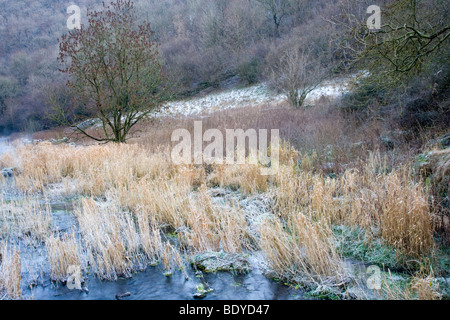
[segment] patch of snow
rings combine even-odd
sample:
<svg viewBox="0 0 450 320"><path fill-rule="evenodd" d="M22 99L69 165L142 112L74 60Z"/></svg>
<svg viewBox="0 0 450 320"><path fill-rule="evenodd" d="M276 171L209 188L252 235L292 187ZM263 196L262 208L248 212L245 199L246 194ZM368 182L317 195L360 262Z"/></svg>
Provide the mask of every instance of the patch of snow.
<svg viewBox="0 0 450 320"><path fill-rule="evenodd" d="M348 79L339 79L337 80L325 81L308 95L306 102L312 102L317 99L320 99L322 96L333 99L340 97L343 93L348 92Z"/></svg>
<svg viewBox="0 0 450 320"><path fill-rule="evenodd" d="M165 105L160 112L153 115L158 116L175 116L179 115L188 116L197 115L203 113L208 113L217 111L243 107L256 106L265 103L279 103L285 101L286 97L282 94L275 94L269 90L265 83L244 88L232 89L217 93L213 93L203 97L199 97L186 100L170 102ZM333 99L337 98L344 93L348 91L348 83L351 77L327 81L324 82L309 94L305 103L312 103L323 96Z"/></svg>
<svg viewBox="0 0 450 320"><path fill-rule="evenodd" d="M200 97L196 97L184 100L168 102L159 110L149 115L149 117L163 117L192 116L219 111L237 108L257 106L263 104L274 104L284 102L286 99L285 95L272 92L265 83L247 87L230 89ZM325 97L332 99L336 99L344 93L349 91L348 86L351 79L358 75L357 74L348 77L325 81L309 94L305 102L307 104L314 104L316 100ZM90 119L80 124L94 128L102 126L97 119Z"/></svg>
<svg viewBox="0 0 450 320"><path fill-rule="evenodd" d="M212 112L220 110L225 110L240 107L252 106L260 104L280 101L284 98L280 95L273 95L264 84L263 84L253 86L239 89L232 89L217 93L213 93L203 97L194 98L187 100L171 102L165 105L161 113L163 115L184 115L186 116L199 114L205 112Z"/></svg>

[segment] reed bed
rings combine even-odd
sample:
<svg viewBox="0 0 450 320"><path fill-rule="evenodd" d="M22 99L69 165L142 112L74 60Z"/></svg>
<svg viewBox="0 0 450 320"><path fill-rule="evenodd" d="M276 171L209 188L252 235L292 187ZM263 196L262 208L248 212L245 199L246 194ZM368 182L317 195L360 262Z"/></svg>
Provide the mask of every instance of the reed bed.
<svg viewBox="0 0 450 320"><path fill-rule="evenodd" d="M55 281L67 281L68 277L72 275L76 272L80 273L77 278L81 280L81 274L82 262L80 245L74 233L70 234L62 234L52 235L47 238L45 242L49 264L51 269L51 278Z"/></svg>
<svg viewBox="0 0 450 320"><path fill-rule="evenodd" d="M312 221L306 216L301 213L295 213L288 223L288 227L283 226L280 220L266 221L261 225L259 245L267 259L269 265L275 272L277 277L298 280L305 276L309 279L317 283L328 277L338 277L343 275L343 271L340 258L334 247L333 240L330 232Z"/></svg>
<svg viewBox="0 0 450 320"><path fill-rule="evenodd" d="M363 171L349 170L337 179L328 178L295 168L288 167L282 168L276 178L277 187L275 195L276 211L281 218L287 219L299 209L323 225L338 225L361 226L374 235L379 235L387 243L395 247L402 253L410 257L420 257L433 251L434 245L433 232L434 234L433 216L428 203L429 195L422 184L413 180L407 167L401 167L394 171L389 172L376 158L370 158Z"/></svg>
<svg viewBox="0 0 450 320"><path fill-rule="evenodd" d="M233 253L256 250L261 252L271 270L281 277L293 280L304 276L317 285L333 276L338 283L345 275L332 230L336 224L363 228L370 237L382 239L385 244L394 247L402 256L418 259L430 254L435 249L433 216L427 201L429 194L422 184L414 180L407 165L389 170L383 158L377 153L371 154L361 169L349 169L337 177L328 177L314 170L314 154L301 154L286 143L282 143L280 153L280 169L272 176L261 176L261 165L190 165L176 166L171 162L169 149L148 150L140 144L122 145L77 146L41 144L16 147L14 159L4 156L2 161L19 168L21 173L15 178L17 187L27 192L48 192L50 185L61 184L67 192L81 194L81 201L74 213L79 223L80 241L73 236L52 235L48 233L49 216L34 207L21 206L16 203L1 203L1 220L10 222L1 224L1 234L28 230L36 237L45 239L53 278L65 279L69 265L87 263L99 277L112 280L121 275L131 275L133 271L158 262L162 264L167 273L184 266L184 253L191 254L222 251ZM274 203L271 213L264 218L255 236L250 229L253 221L248 221L238 204L231 205L215 201L209 191L217 187L238 191L242 198L259 193ZM176 243L167 239L165 232L176 235Z"/></svg>
<svg viewBox="0 0 450 320"><path fill-rule="evenodd" d="M7 295L10 299L18 299L22 297L21 280L21 265L20 250L4 241L5 242L0 242L0 291L5 291Z"/></svg>
<svg viewBox="0 0 450 320"><path fill-rule="evenodd" d="M19 238L25 238L31 241L37 242L41 241L50 233L52 221L51 214L51 208L47 205L40 204L36 199L28 197L19 201L6 201L0 197L0 238L10 239Z"/></svg>
<svg viewBox="0 0 450 320"><path fill-rule="evenodd" d="M140 238L133 220L133 216L128 212L124 211L114 202L100 203L96 202L91 198L82 199L82 205L75 212L80 225L80 233L84 241L85 245L86 254L94 272L101 278L110 279L117 279L118 276L125 275L131 275L135 265L138 264L143 257L140 256Z"/></svg>

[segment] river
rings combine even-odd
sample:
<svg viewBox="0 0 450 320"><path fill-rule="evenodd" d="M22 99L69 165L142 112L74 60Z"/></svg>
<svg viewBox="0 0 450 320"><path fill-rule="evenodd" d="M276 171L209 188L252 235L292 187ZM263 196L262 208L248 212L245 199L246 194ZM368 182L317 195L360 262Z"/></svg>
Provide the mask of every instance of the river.
<svg viewBox="0 0 450 320"><path fill-rule="evenodd" d="M64 284L52 282L48 276L41 278L37 285L31 288L23 283L23 296L38 300L113 300L118 295L130 293L130 295L121 299L134 300L193 300L198 285L205 281L214 291L205 296L204 300L282 300L303 299L303 292L287 286L266 277L256 263L256 258L251 258L252 271L246 274L233 274L229 272L203 273L203 281L198 277L192 267L186 265L186 272L188 280L182 271L176 271L170 276L165 276L162 266L149 266L146 270L135 273L132 278L120 278L115 281L100 280L93 276L87 276L83 287L89 290L71 290ZM53 228L61 231L77 227L77 223L71 209L71 205L61 203L52 205L52 212ZM29 278L29 267L34 265L42 267L46 264L29 261L28 268L22 268L24 282ZM43 251L38 248L39 254L26 252L21 256L41 261ZM44 274L49 271L44 269Z"/></svg>
<svg viewBox="0 0 450 320"><path fill-rule="evenodd" d="M21 261L21 282L22 294L25 299L46 300L114 300L118 294L130 293L122 299L131 300L193 300L199 285L206 282L213 291L205 296L204 300L281 300L304 299L303 292L287 286L265 276L260 268L256 257L251 256L249 260L252 268L251 272L244 274L234 274L230 272L204 273L203 278L199 278L194 269L186 264L185 273L179 270L175 271L171 276L165 276L162 265L148 266L145 270L134 273L132 278L120 278L115 281L100 280L93 275L84 275L83 291L71 290L64 284L51 281L46 249L44 243L29 245L25 244L22 239L10 239L20 247ZM78 231L78 223L73 211L73 204L68 200L51 204L51 220L53 232L68 232L72 230ZM14 192L10 193L14 178L8 178L10 187L2 187L2 198L7 201L12 200L21 201L24 195L18 195ZM48 201L41 200L42 205Z"/></svg>
<svg viewBox="0 0 450 320"><path fill-rule="evenodd" d="M44 243L37 246L26 246L18 239L11 239L19 245L21 250L21 265L22 289L23 297L39 300L111 300L124 293L131 293L122 299L141 300L193 300L197 286L202 283L191 266L186 266L186 274L180 271L176 271L169 277L165 276L161 266L149 267L143 271L135 273L132 278L120 278L115 281L104 281L92 276L86 276L83 291L71 290L63 284L52 282L50 279L45 247ZM303 299L303 293L266 277L258 266L255 259L250 259L252 271L246 274L233 274L229 272L220 272L213 274L205 274L203 279L214 291L205 296L204 300L276 300ZM78 229L77 221L73 213L72 204L69 200L65 202L51 203L51 210L53 230L65 231L71 229ZM14 178L8 178L7 183L0 186L2 194L0 198L7 201L12 200L20 201L23 196L18 196L14 190ZM0 155L11 148L6 137L0 137Z"/></svg>

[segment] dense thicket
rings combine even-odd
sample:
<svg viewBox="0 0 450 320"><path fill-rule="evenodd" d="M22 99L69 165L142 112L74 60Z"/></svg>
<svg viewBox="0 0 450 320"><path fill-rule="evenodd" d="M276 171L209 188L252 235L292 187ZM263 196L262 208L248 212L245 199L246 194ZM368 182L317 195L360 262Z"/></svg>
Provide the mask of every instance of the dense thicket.
<svg viewBox="0 0 450 320"><path fill-rule="evenodd" d="M238 74L244 83L258 82L263 72L265 57L276 39L287 38L296 27L307 24L312 19L319 19L317 14L325 8L326 1L297 0L287 1L274 1L275 6L271 6L272 1L258 0L196 0L192 1L180 0L134 1L142 20L150 21L156 39L160 44L165 67L169 77L170 83L176 94L191 94L205 87L217 85L223 80ZM65 11L70 3L62 3L56 0L34 1L2 1L0 13L0 133L21 130L34 131L55 125L48 113L54 104L70 104L70 93L63 87L66 81L58 70L59 66L56 61L58 50L57 39L67 32L66 22L69 16ZM73 3L80 6L82 13L82 23L86 23L86 7L100 8L101 1L78 0Z"/></svg>
<svg viewBox="0 0 450 320"><path fill-rule="evenodd" d="M363 22L368 18L367 7L373 2L352 0L329 1L325 0L136 0L135 5L139 14L138 19L150 22L156 40L160 45L162 58L169 84L177 96L193 94L204 88L218 86L226 80L232 78L247 84L273 78L273 66L286 52L286 48L298 47L330 75L341 72L358 58L358 42L351 36L354 21ZM55 0L33 1L29 0L17 1L0 0L0 133L22 130L33 131L57 125L49 114L55 104L59 107L70 104L71 98L70 93L65 87L66 80L58 70L57 58L58 52L58 38L68 31L65 23L70 15L65 12L70 3ZM82 13L82 23L86 23L86 7L101 8L101 0L78 0L72 3L80 6ZM437 19L448 21L444 6L440 6ZM398 1L382 0L379 4L383 9ZM437 0L421 0L432 7ZM343 17L353 17L355 21L349 20ZM446 64L446 60L437 67Z"/></svg>

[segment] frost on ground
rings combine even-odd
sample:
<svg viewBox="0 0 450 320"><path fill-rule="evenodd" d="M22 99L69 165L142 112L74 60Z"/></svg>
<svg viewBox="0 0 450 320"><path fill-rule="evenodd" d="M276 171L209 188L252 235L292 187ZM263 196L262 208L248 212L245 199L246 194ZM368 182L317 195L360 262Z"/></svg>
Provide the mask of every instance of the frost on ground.
<svg viewBox="0 0 450 320"><path fill-rule="evenodd" d="M157 115L167 115L171 116L180 115L189 116L203 113L242 107L256 106L265 103L279 103L285 101L285 96L281 94L276 94L270 91L266 84L259 84L250 87L228 90L212 94L205 96L182 101L171 102L165 105ZM324 82L308 95L306 103L313 104L315 100L320 99L322 96L334 99L338 97L343 93L347 91L348 83L349 79L337 79Z"/></svg>
<svg viewBox="0 0 450 320"><path fill-rule="evenodd" d="M4 137L0 137L0 156L3 153L5 153L9 151L10 150L10 146L7 141L7 138Z"/></svg>
<svg viewBox="0 0 450 320"><path fill-rule="evenodd" d="M348 92L349 79L338 79L334 80L324 81L322 84L309 94L306 100L306 103L312 103L316 100L322 97L327 97L333 99L340 97L344 93Z"/></svg>
<svg viewBox="0 0 450 320"><path fill-rule="evenodd" d="M266 84L263 83L248 87L230 89L200 97L196 97L184 100L168 102L159 110L149 115L149 117L161 117L192 116L237 108L257 106L263 104L276 104L286 101L286 96L282 94L276 93L270 90ZM315 104L315 101L323 97L331 99L335 99L339 97L344 93L348 91L349 82L355 76L325 81L310 93L304 104L311 105ZM90 127L101 127L101 121L98 119L89 119L78 125L84 130Z"/></svg>
<svg viewBox="0 0 450 320"><path fill-rule="evenodd" d="M257 85L240 89L232 89L217 93L210 94L204 97L194 98L189 100L172 102L168 103L162 110L161 114L166 115L184 115L186 116L199 114L205 112L210 112L248 106L256 105L264 103L277 102L283 100L282 96L273 95L264 84Z"/></svg>

